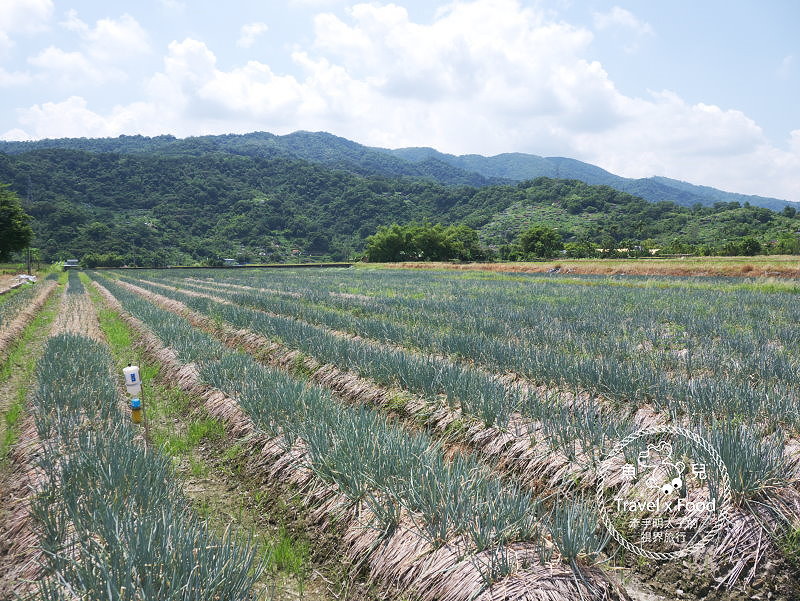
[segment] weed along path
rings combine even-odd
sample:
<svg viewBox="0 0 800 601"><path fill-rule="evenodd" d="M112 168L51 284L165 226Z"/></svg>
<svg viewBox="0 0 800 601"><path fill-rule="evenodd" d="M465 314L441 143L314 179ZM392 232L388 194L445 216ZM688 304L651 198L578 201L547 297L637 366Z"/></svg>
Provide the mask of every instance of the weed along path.
<svg viewBox="0 0 800 601"><path fill-rule="evenodd" d="M32 495L43 475L35 466L39 442L28 405L36 364L49 337L52 323L57 317L59 305L59 285L51 280L43 294L43 301L36 312L30 310L26 312L27 325L19 331L18 338L6 347L8 354L0 367L0 497L3 501L0 505L0 598L4 599L27 594L33 590L40 553L30 514Z"/></svg>
<svg viewBox="0 0 800 601"><path fill-rule="evenodd" d="M333 599L328 590L328 584L312 561L311 544L291 513L289 505L282 507L254 481L242 464L244 440L229 435L223 421L210 415L195 395L175 384L171 371L164 368L151 352L140 332L123 319L117 307L112 307L95 287L91 286L89 291L98 313L100 327L108 340L118 373L125 366L132 363L139 366L143 384L142 398L148 422L151 445L171 458L182 489L197 513L220 535L228 531L256 546L267 567L257 585L259 592L270 599L294 599L300 597L314 601Z"/></svg>
<svg viewBox="0 0 800 601"><path fill-rule="evenodd" d="M532 499L514 486L505 484L468 456L447 462L439 444L423 433L414 434L396 427L379 414L365 408L348 408L331 399L329 392L255 363L248 355L230 352L183 320L110 282L103 281L117 301L170 342L169 352L155 336L148 344L164 366L169 364L179 385L202 394L209 414L220 416L233 431L254 436L244 452L261 478L285 491L297 491L309 518L325 534L334 538L339 555L366 574L366 581L386 591L422 599L554 599L626 597L603 574L581 561L570 566L565 555L554 548L545 529L557 526L546 522ZM418 469L429 475L415 486L408 478ZM474 528L467 526L468 515L483 506ZM143 326L132 318L126 318L137 330Z"/></svg>

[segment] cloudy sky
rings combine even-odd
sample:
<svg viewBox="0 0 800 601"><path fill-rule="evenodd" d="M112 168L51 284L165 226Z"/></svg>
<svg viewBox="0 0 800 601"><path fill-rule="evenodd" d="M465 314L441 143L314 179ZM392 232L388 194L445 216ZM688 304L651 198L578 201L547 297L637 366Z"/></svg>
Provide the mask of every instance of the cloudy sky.
<svg viewBox="0 0 800 601"><path fill-rule="evenodd" d="M182 136L214 133L328 131L365 144L388 147L431 146L446 152L492 154L514 151L579 158L630 178L661 175L729 190L800 201L800 2L793 0L408 0L361 2L347 0L0 0L0 139L172 134Z"/></svg>

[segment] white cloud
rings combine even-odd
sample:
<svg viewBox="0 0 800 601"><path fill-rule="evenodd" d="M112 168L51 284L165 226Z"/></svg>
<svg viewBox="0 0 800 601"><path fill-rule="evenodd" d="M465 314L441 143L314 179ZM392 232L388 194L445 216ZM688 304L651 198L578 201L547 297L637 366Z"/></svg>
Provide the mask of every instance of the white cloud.
<svg viewBox="0 0 800 601"><path fill-rule="evenodd" d="M93 28L79 18L76 11L70 10L61 26L77 35L80 41L80 50L69 51L53 46L47 48L28 59L29 63L43 72L48 81L57 80L61 85L96 84L124 81L127 77L126 71L122 68L128 61L150 51L148 36L136 20L126 13L118 19L100 19Z"/></svg>
<svg viewBox="0 0 800 601"><path fill-rule="evenodd" d="M650 24L639 19L631 12L618 6L614 6L608 13L600 13L596 12L593 14L595 27L600 30L618 27L619 28L628 29L639 35L651 35L654 33Z"/></svg>
<svg viewBox="0 0 800 601"><path fill-rule="evenodd" d="M237 46L244 48L249 48L253 46L257 38L268 31L268 26L262 22L254 22L242 26L240 32L240 36L237 42Z"/></svg>
<svg viewBox="0 0 800 601"><path fill-rule="evenodd" d="M298 47L292 55L296 73L280 73L267 63L253 61L228 69L221 68L212 50L199 40L187 39L170 43L161 71L148 80L142 100L101 113L93 111L84 97L74 96L62 102L37 104L20 113L17 133L35 137L73 135L116 135L126 133L190 135L265 130L283 134L298 129L325 130L371 145L392 147L426 145L448 152L492 154L513 151L576 157L629 177L663 175L731 190L800 200L800 130L793 132L784 149L769 144L760 127L740 111L703 103L690 104L671 91L656 91L641 99L621 94L601 64L586 59L593 32L553 19L548 13L525 7L517 0L477 0L450 4L428 24L415 23L404 8L396 5L359 4L351 7L344 18L322 13L315 18L315 38L311 47ZM53 52L50 59L67 62L78 58ZM100 28L87 28L80 34L89 40L89 33ZM80 23L72 21L71 27L82 32Z"/></svg>
<svg viewBox="0 0 800 601"><path fill-rule="evenodd" d="M126 13L117 19L99 19L93 28L78 18L77 11L70 10L65 21L61 23L64 28L74 32L81 38L84 53L93 59L108 63L127 59L150 51L150 46L147 34L135 19Z"/></svg>
<svg viewBox="0 0 800 601"><path fill-rule="evenodd" d="M615 37L624 40L623 48L628 53L633 53L638 50L640 41L647 36L654 35L654 30L650 24L639 19L632 12L615 5L609 12L605 13L594 12L593 17L594 25L597 30L606 33L610 33Z"/></svg>
<svg viewBox="0 0 800 601"><path fill-rule="evenodd" d="M52 0L1 0L0 5L0 31L10 34L17 33L35 33L46 30L54 8Z"/></svg>
<svg viewBox="0 0 800 601"><path fill-rule="evenodd" d="M124 106L116 106L104 116L89 109L87 102L83 97L73 96L62 102L49 102L35 105L27 109L19 110L19 123L26 129L14 129L2 135L7 139L36 139L46 137L102 137L117 136L123 133L136 132L153 135L162 131L165 124L157 113L157 107L139 102Z"/></svg>
<svg viewBox="0 0 800 601"><path fill-rule="evenodd" d="M0 68L0 88L6 88L26 85L32 82L32 78L30 74L26 72L14 71L8 71L1 67Z"/></svg>
<svg viewBox="0 0 800 601"><path fill-rule="evenodd" d="M117 69L109 69L102 66L93 64L83 52L67 52L56 47L50 46L28 60L29 64L42 70L49 72L47 76L48 81L59 80L63 85L77 80L97 84L109 81L124 79L125 74Z"/></svg>
<svg viewBox="0 0 800 601"><path fill-rule="evenodd" d="M13 141L24 141L34 139L26 132L18 128L13 128L0 135L0 140Z"/></svg>

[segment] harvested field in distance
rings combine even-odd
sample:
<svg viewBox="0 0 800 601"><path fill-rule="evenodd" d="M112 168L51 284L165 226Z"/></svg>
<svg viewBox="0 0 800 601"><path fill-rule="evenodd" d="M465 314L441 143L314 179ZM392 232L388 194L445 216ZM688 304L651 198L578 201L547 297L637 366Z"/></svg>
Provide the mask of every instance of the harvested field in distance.
<svg viewBox="0 0 800 601"><path fill-rule="evenodd" d="M782 256L770 256L738 257L691 257L671 259L561 259L537 262L487 263L466 263L408 262L381 265L388 268L475 270L508 273L544 273L557 268L565 273L603 275L680 276L721 276L757 278L800 278L800 261L797 256L790 255Z"/></svg>

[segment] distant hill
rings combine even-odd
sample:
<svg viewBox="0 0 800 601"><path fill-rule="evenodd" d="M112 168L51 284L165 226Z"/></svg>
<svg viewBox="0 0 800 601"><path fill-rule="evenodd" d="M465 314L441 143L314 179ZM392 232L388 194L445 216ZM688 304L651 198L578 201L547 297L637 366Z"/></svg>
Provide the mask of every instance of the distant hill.
<svg viewBox="0 0 800 601"><path fill-rule="evenodd" d="M285 261L292 258L349 259L363 249L364 240L382 225L428 221L446 224L464 224L477 229L484 244L500 248L530 224L546 224L558 229L565 241L635 245L646 240L663 246L676 240L693 245L718 245L726 240L755 235L764 245L800 230L800 219L755 206L684 207L670 202L653 203L607 186L594 186L575 180L539 178L511 185L457 186L407 176L363 175L290 156L257 143L258 153L231 153L220 149L225 140L211 139L122 141L128 152L104 152L47 147L18 154L0 154L0 182L8 183L22 199L25 209L33 218L35 241L45 260L101 254L116 256L124 263L152 265L183 264L229 257L245 261Z"/></svg>
<svg viewBox="0 0 800 601"><path fill-rule="evenodd" d="M381 149L375 149L323 132L315 133L301 131L282 136L262 132L192 137L181 139L170 136L147 137L141 136L120 136L116 138L69 138L19 142L0 141L0 153L16 154L45 149L67 149L91 152L130 154L157 154L165 156L200 156L210 153L222 153L259 158L282 157L307 161L365 176L376 175L429 179L447 185L482 186L507 182L456 167L435 158L414 162L395 157Z"/></svg>
<svg viewBox="0 0 800 601"><path fill-rule="evenodd" d="M539 177L577 180L594 185L606 185L618 190L639 196L651 202L670 201L684 206L701 205L710 206L718 202L739 202L779 210L788 205L800 208L800 204L774 198L733 193L663 177L635 179L621 177L589 163L562 157L545 157L522 153L507 153L489 157L474 154L457 156L424 147L418 148L387 149L370 147L324 132L299 131L281 136L263 132L192 137L183 139L167 136L152 137L134 136L94 139L82 138L43 140L28 142L0 142L0 153L18 154L35 150L55 148L128 154L159 154L167 156L200 156L207 153L222 153L260 158L281 157L303 160L364 176L404 177L426 179L450 186L470 186L479 187L530 180Z"/></svg>
<svg viewBox="0 0 800 601"><path fill-rule="evenodd" d="M594 165L573 159L561 157L545 157L521 153L509 153L488 157L477 155L464 155L458 156L441 153L431 148L406 148L385 151L393 155L413 162L435 160L491 178L521 181L541 176L562 179L573 179L594 185L606 185L621 191L636 195L652 202L669 201L685 206L691 206L698 203L705 206L710 206L717 202L739 202L779 210L788 205L800 208L800 204L775 198L732 193L706 186L700 186L664 177L655 177L635 179L618 176Z"/></svg>

